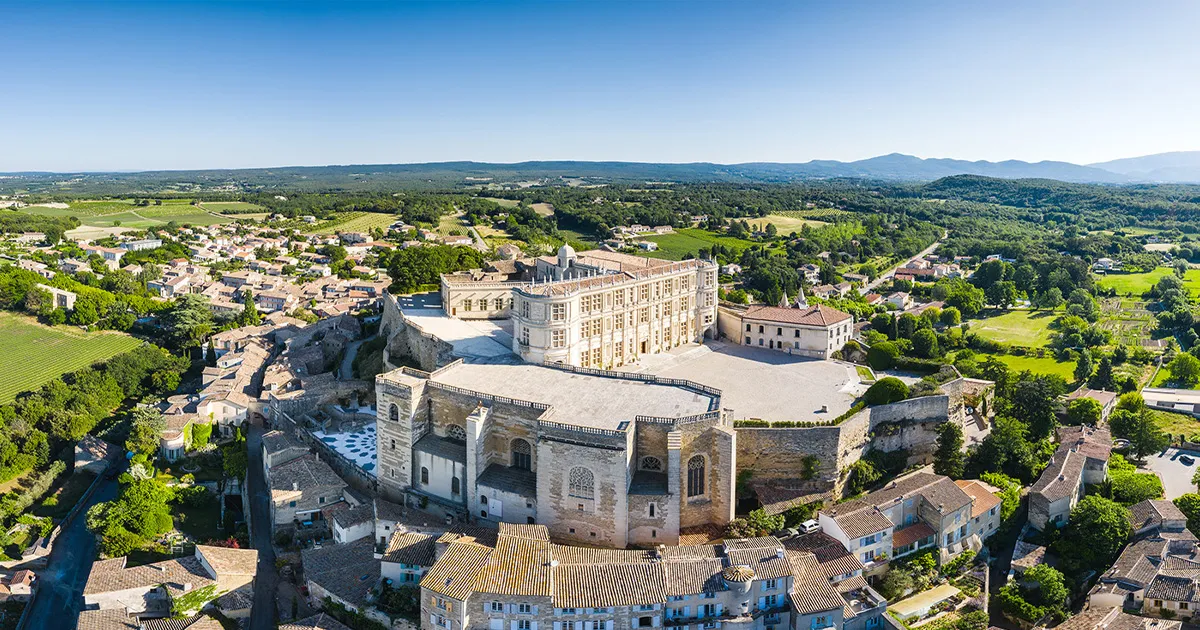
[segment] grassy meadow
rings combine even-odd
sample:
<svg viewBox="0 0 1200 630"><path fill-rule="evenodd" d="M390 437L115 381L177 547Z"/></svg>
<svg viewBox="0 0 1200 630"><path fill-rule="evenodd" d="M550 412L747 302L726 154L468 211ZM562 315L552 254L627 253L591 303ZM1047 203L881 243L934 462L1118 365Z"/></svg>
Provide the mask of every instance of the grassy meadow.
<svg viewBox="0 0 1200 630"><path fill-rule="evenodd" d="M1051 331L1049 327L1059 313L1044 311L1011 310L1011 311L992 311L990 316L969 321L970 330L985 338L995 341L1029 347L1044 347L1049 341Z"/></svg>

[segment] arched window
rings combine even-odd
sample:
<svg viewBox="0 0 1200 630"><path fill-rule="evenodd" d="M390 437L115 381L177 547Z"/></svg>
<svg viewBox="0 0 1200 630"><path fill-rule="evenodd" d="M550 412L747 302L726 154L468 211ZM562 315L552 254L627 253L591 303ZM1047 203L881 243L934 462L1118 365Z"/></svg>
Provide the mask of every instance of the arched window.
<svg viewBox="0 0 1200 630"><path fill-rule="evenodd" d="M532 456L532 451L530 443L522 438L513 439L510 445L511 455L511 467L526 470L531 470Z"/></svg>
<svg viewBox="0 0 1200 630"><path fill-rule="evenodd" d="M422 467L420 473L420 482L425 485L429 484L429 471L427 467Z"/></svg>
<svg viewBox="0 0 1200 630"><path fill-rule="evenodd" d="M466 434L465 429L457 425L452 425L447 428L447 437L452 440L464 442L466 441Z"/></svg>
<svg viewBox="0 0 1200 630"><path fill-rule="evenodd" d="M700 496L705 494L705 460L703 456L697 455L690 459L688 463L687 490L687 496L690 497Z"/></svg>
<svg viewBox="0 0 1200 630"><path fill-rule="evenodd" d="M570 470L569 477L569 495L572 497L590 500L594 498L594 475L589 469L581 467L575 467Z"/></svg>
<svg viewBox="0 0 1200 630"><path fill-rule="evenodd" d="M644 457L641 461L641 469L649 471L662 471L662 463L660 459L656 457Z"/></svg>
<svg viewBox="0 0 1200 630"><path fill-rule="evenodd" d="M459 477L453 477L451 487L452 494L460 494L461 488L461 483Z"/></svg>
<svg viewBox="0 0 1200 630"><path fill-rule="evenodd" d="M391 404L389 408L389 420L393 422L399 422L399 411L397 405Z"/></svg>

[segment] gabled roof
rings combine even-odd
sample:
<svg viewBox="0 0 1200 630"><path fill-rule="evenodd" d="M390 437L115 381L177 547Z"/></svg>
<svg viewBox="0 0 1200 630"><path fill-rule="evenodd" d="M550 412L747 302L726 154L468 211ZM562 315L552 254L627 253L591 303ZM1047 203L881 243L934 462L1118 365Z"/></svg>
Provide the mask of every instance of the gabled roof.
<svg viewBox="0 0 1200 630"><path fill-rule="evenodd" d="M748 307L742 319L751 319L759 321L811 326L828 327L852 319L852 315L824 305L813 305L806 308L783 308L775 306L759 306Z"/></svg>
<svg viewBox="0 0 1200 630"><path fill-rule="evenodd" d="M380 562L374 558L374 542L370 536L346 544L334 545L316 549L303 550L302 557L305 578L329 592L352 604L361 605L366 603L368 594L380 579Z"/></svg>

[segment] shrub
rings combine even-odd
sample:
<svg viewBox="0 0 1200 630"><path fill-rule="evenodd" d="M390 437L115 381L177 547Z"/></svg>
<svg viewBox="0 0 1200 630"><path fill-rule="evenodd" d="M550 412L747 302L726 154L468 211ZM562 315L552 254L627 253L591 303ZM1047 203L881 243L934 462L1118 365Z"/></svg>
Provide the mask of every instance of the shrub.
<svg viewBox="0 0 1200 630"><path fill-rule="evenodd" d="M884 370L889 369L894 365L895 361L901 354L900 350L895 343L888 341L878 343L871 347L867 354L867 362L874 370Z"/></svg>
<svg viewBox="0 0 1200 630"><path fill-rule="evenodd" d="M869 388L864 395L864 401L869 405L880 405L895 402L906 399L909 394L909 387L899 379L894 377L886 377L879 380Z"/></svg>

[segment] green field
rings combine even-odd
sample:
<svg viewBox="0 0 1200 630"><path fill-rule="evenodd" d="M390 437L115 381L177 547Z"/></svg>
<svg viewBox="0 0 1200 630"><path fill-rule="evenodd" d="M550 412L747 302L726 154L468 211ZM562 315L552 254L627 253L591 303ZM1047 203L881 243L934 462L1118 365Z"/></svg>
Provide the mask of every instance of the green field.
<svg viewBox="0 0 1200 630"><path fill-rule="evenodd" d="M1004 363L1013 371L1019 372L1026 370L1040 374L1058 375L1069 381L1073 380L1075 362L1071 361L1057 362L1053 357L1040 358L1028 356L1002 355L995 355L999 360Z"/></svg>
<svg viewBox="0 0 1200 630"><path fill-rule="evenodd" d="M1156 426L1164 432L1173 435L1182 435L1187 436L1189 440L1194 436L1200 435L1200 420L1188 414L1175 413L1157 410L1151 410Z"/></svg>
<svg viewBox="0 0 1200 630"><path fill-rule="evenodd" d="M701 248L710 248L715 242L734 249L740 250L755 244L754 242L723 235L719 235L700 228L682 228L676 230L674 234L651 236L643 239L657 243L659 247L658 251L644 253L649 256L673 260L682 260L685 254L690 253L694 254Z"/></svg>
<svg viewBox="0 0 1200 630"><path fill-rule="evenodd" d="M1173 269L1166 267L1159 267L1150 272L1140 273L1113 273L1097 277L1097 284L1102 288L1113 288L1120 295L1128 295L1139 296L1152 287L1160 278L1173 273ZM1184 276L1184 285L1192 295L1200 294L1200 269L1189 269Z"/></svg>
<svg viewBox="0 0 1200 630"><path fill-rule="evenodd" d="M482 198L495 203L504 207L513 208L511 207L516 207L521 203L517 200L500 198L486 197L480 197Z"/></svg>
<svg viewBox="0 0 1200 630"><path fill-rule="evenodd" d="M317 224L310 233L323 234L330 234L338 232L367 232L376 227L385 229L400 218L396 215L382 213L360 212L338 213L334 219Z"/></svg>
<svg viewBox="0 0 1200 630"><path fill-rule="evenodd" d="M263 211L264 208L255 204L247 202L205 202L200 205L203 209L218 213L221 213L233 211L238 213L255 212Z"/></svg>
<svg viewBox="0 0 1200 630"><path fill-rule="evenodd" d="M780 235L787 235L793 232L799 232L806 224L815 228L827 225L824 221L803 218L795 216L788 216L777 214L770 214L763 218L753 219L747 222L756 230L764 230L767 224L774 224Z"/></svg>
<svg viewBox="0 0 1200 630"><path fill-rule="evenodd" d="M1049 326L1055 319L1058 314L1047 311L1033 311L1015 310L1006 312L992 311L996 315L970 321L970 330L989 340L1030 347L1044 347L1049 340L1050 333Z"/></svg>
<svg viewBox="0 0 1200 630"><path fill-rule="evenodd" d="M0 403L10 401L19 393L34 389L62 375L135 348L143 342L126 334L111 332L85 333L75 328L64 326L51 328L37 323L30 318L7 313L0 313L0 337L6 341L5 351L0 354Z"/></svg>

